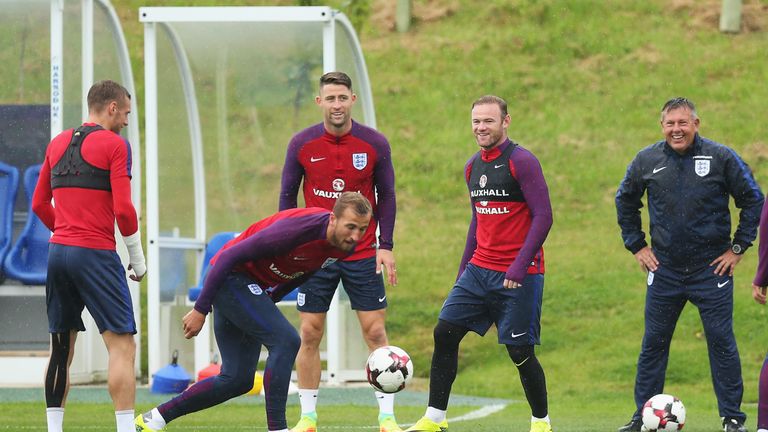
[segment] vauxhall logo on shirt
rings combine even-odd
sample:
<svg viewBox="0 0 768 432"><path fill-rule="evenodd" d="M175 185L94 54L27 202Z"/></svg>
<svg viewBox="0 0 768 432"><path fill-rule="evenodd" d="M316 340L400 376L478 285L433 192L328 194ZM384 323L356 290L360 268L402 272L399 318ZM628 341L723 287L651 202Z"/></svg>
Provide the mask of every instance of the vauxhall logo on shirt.
<svg viewBox="0 0 768 432"><path fill-rule="evenodd" d="M335 199L339 198L341 194L344 190L346 185L344 180L340 178L337 178L331 181L331 187L334 191L328 191L320 189L313 188L314 195L326 198Z"/></svg>
<svg viewBox="0 0 768 432"><path fill-rule="evenodd" d="M269 267L270 270L281 278L284 279L288 280L292 280L302 276L305 273L302 271L296 272L291 274L287 274L278 269L276 265L272 262Z"/></svg>
<svg viewBox="0 0 768 432"><path fill-rule="evenodd" d="M324 190L316 188L313 188L313 194L320 197L332 199L338 199L345 190L346 186L344 179L338 178L332 181L331 184L332 191ZM360 193L359 189L357 192Z"/></svg>
<svg viewBox="0 0 768 432"><path fill-rule="evenodd" d="M509 197L508 191L502 188L491 188L487 189L485 188L488 184L488 177L486 174L482 174L477 181L478 188L472 188L469 195L473 198L486 197ZM490 201L486 200L479 201L480 206L475 205L476 214L493 215L507 214L511 212L506 206L500 207L487 207Z"/></svg>

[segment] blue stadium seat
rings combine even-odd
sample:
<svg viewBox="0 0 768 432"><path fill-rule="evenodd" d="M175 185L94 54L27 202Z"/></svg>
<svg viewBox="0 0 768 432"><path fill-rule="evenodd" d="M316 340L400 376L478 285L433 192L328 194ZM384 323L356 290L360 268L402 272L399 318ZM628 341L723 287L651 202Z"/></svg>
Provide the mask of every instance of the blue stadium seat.
<svg viewBox="0 0 768 432"><path fill-rule="evenodd" d="M48 244L51 232L34 213L31 208L32 196L39 176L41 165L29 166L25 171L24 178L25 193L29 202L28 207L28 216L26 224L4 261L4 266L7 277L17 280L27 285L43 285L46 281L48 257Z"/></svg>
<svg viewBox="0 0 768 432"><path fill-rule="evenodd" d="M190 301L196 301L202 291L203 283L209 267L210 261L215 254L230 240L236 237L238 233L236 232L221 232L212 236L206 246L203 260L203 264L199 280L196 286L190 288L189 291L188 297Z"/></svg>
<svg viewBox="0 0 768 432"><path fill-rule="evenodd" d="M14 206L17 194L19 179L19 172L17 168L7 164L0 162L0 284L4 282L5 276L2 264L11 246L11 242L13 233L13 218Z"/></svg>

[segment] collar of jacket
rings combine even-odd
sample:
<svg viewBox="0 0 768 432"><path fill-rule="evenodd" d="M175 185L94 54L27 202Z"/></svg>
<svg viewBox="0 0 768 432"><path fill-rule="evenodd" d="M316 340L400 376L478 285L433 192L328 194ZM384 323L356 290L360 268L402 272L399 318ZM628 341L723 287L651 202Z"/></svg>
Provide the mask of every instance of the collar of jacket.
<svg viewBox="0 0 768 432"><path fill-rule="evenodd" d="M673 150L665 140L664 143L664 152L668 154L676 155L681 157L685 157L691 155L699 153L702 145L702 141L700 136L697 132L694 137L694 140L692 145L684 154L680 154Z"/></svg>

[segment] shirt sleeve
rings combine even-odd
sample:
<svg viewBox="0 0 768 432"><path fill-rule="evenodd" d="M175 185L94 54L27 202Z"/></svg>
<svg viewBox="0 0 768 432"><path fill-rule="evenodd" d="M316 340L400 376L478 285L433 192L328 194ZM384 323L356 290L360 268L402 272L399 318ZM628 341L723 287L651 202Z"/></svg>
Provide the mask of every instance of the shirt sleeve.
<svg viewBox="0 0 768 432"><path fill-rule="evenodd" d="M113 206L118 227L123 236L130 236L138 231L138 219L135 208L132 202L131 189L131 163L132 163L130 143L119 136L120 143L114 147L113 151L110 158L110 180L112 191Z"/></svg>
<svg viewBox="0 0 768 432"><path fill-rule="evenodd" d="M757 271L753 283L754 285L763 287L768 286L768 201L765 201L763 206L759 230L760 238L758 252L758 259L759 261Z"/></svg>
<svg viewBox="0 0 768 432"><path fill-rule="evenodd" d="M517 157L513 151L510 165L514 165L516 176L531 215L531 225L527 233L523 244L515 260L510 264L505 277L518 283L522 283L530 263L541 248L553 223L552 210L547 186L540 163L530 152L520 152Z"/></svg>
<svg viewBox="0 0 768 432"><path fill-rule="evenodd" d="M299 160L298 154L301 146L298 135L293 137L287 148L286 156L282 173L281 184L281 189L279 197L279 210L284 210L297 207L297 198L299 187L304 176L304 169Z"/></svg>
<svg viewBox="0 0 768 432"><path fill-rule="evenodd" d="M740 209L738 226L734 234L734 242L750 247L757 234L757 229L760 222L760 213L764 203L764 196L755 180L749 167L733 150L727 149L729 155L726 166L726 182L729 192L733 196L736 207Z"/></svg>
<svg viewBox="0 0 768 432"><path fill-rule="evenodd" d="M55 226L55 212L52 203L51 170L49 156L47 152L40 171L38 180L33 194L32 203L32 210L48 228L49 230L53 231Z"/></svg>
<svg viewBox="0 0 768 432"><path fill-rule="evenodd" d="M395 177L391 154L391 149L389 144L384 138L384 142L377 149L377 160L374 172L374 178L377 196L377 219L380 231L379 240L379 248L384 249L393 250L393 236L396 214Z"/></svg>
<svg viewBox="0 0 768 432"><path fill-rule="evenodd" d="M464 251L460 263L456 280L460 277L465 270L467 265L471 259L477 247L477 239L476 235L477 225L477 216L475 208L470 201L472 212L472 217L469 226Z"/></svg>
<svg viewBox="0 0 768 432"><path fill-rule="evenodd" d="M472 215L468 230L464 251L460 262L456 281L460 277L465 270L468 263L471 259L477 247L477 239L476 235L477 227L477 213L470 197L470 204ZM469 181L470 181L470 175L473 158L472 158L465 164L464 171L465 179L469 191L471 192Z"/></svg>
<svg viewBox="0 0 768 432"><path fill-rule="evenodd" d="M624 178L620 184L616 194L615 201L618 223L621 229L621 233L625 247L634 254L646 246L645 234L642 230L641 218L642 198L646 188L641 176L639 164L639 155L629 164Z"/></svg>

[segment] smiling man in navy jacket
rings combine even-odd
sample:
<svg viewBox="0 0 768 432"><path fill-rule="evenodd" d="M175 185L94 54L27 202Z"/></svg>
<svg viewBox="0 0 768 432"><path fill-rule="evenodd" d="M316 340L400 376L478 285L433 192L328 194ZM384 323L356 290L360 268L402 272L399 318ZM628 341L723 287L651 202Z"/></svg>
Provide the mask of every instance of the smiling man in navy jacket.
<svg viewBox="0 0 768 432"><path fill-rule="evenodd" d="M764 197L747 164L730 148L700 136L698 130L700 122L694 104L684 97L667 101L661 110L661 125L665 139L641 150L629 166L616 195L617 214L625 247L632 252L647 276L645 315L645 332L638 362L634 395L636 410L630 422L618 432L641 431L640 408L650 397L663 392L671 339L679 316L688 300L698 308L707 341L712 379L725 432L745 432L745 415L740 408L743 392L740 359L733 331L733 272L743 255L755 239ZM641 223L641 199L647 191L651 246L647 244ZM731 238L730 196L740 210L737 229Z"/></svg>

